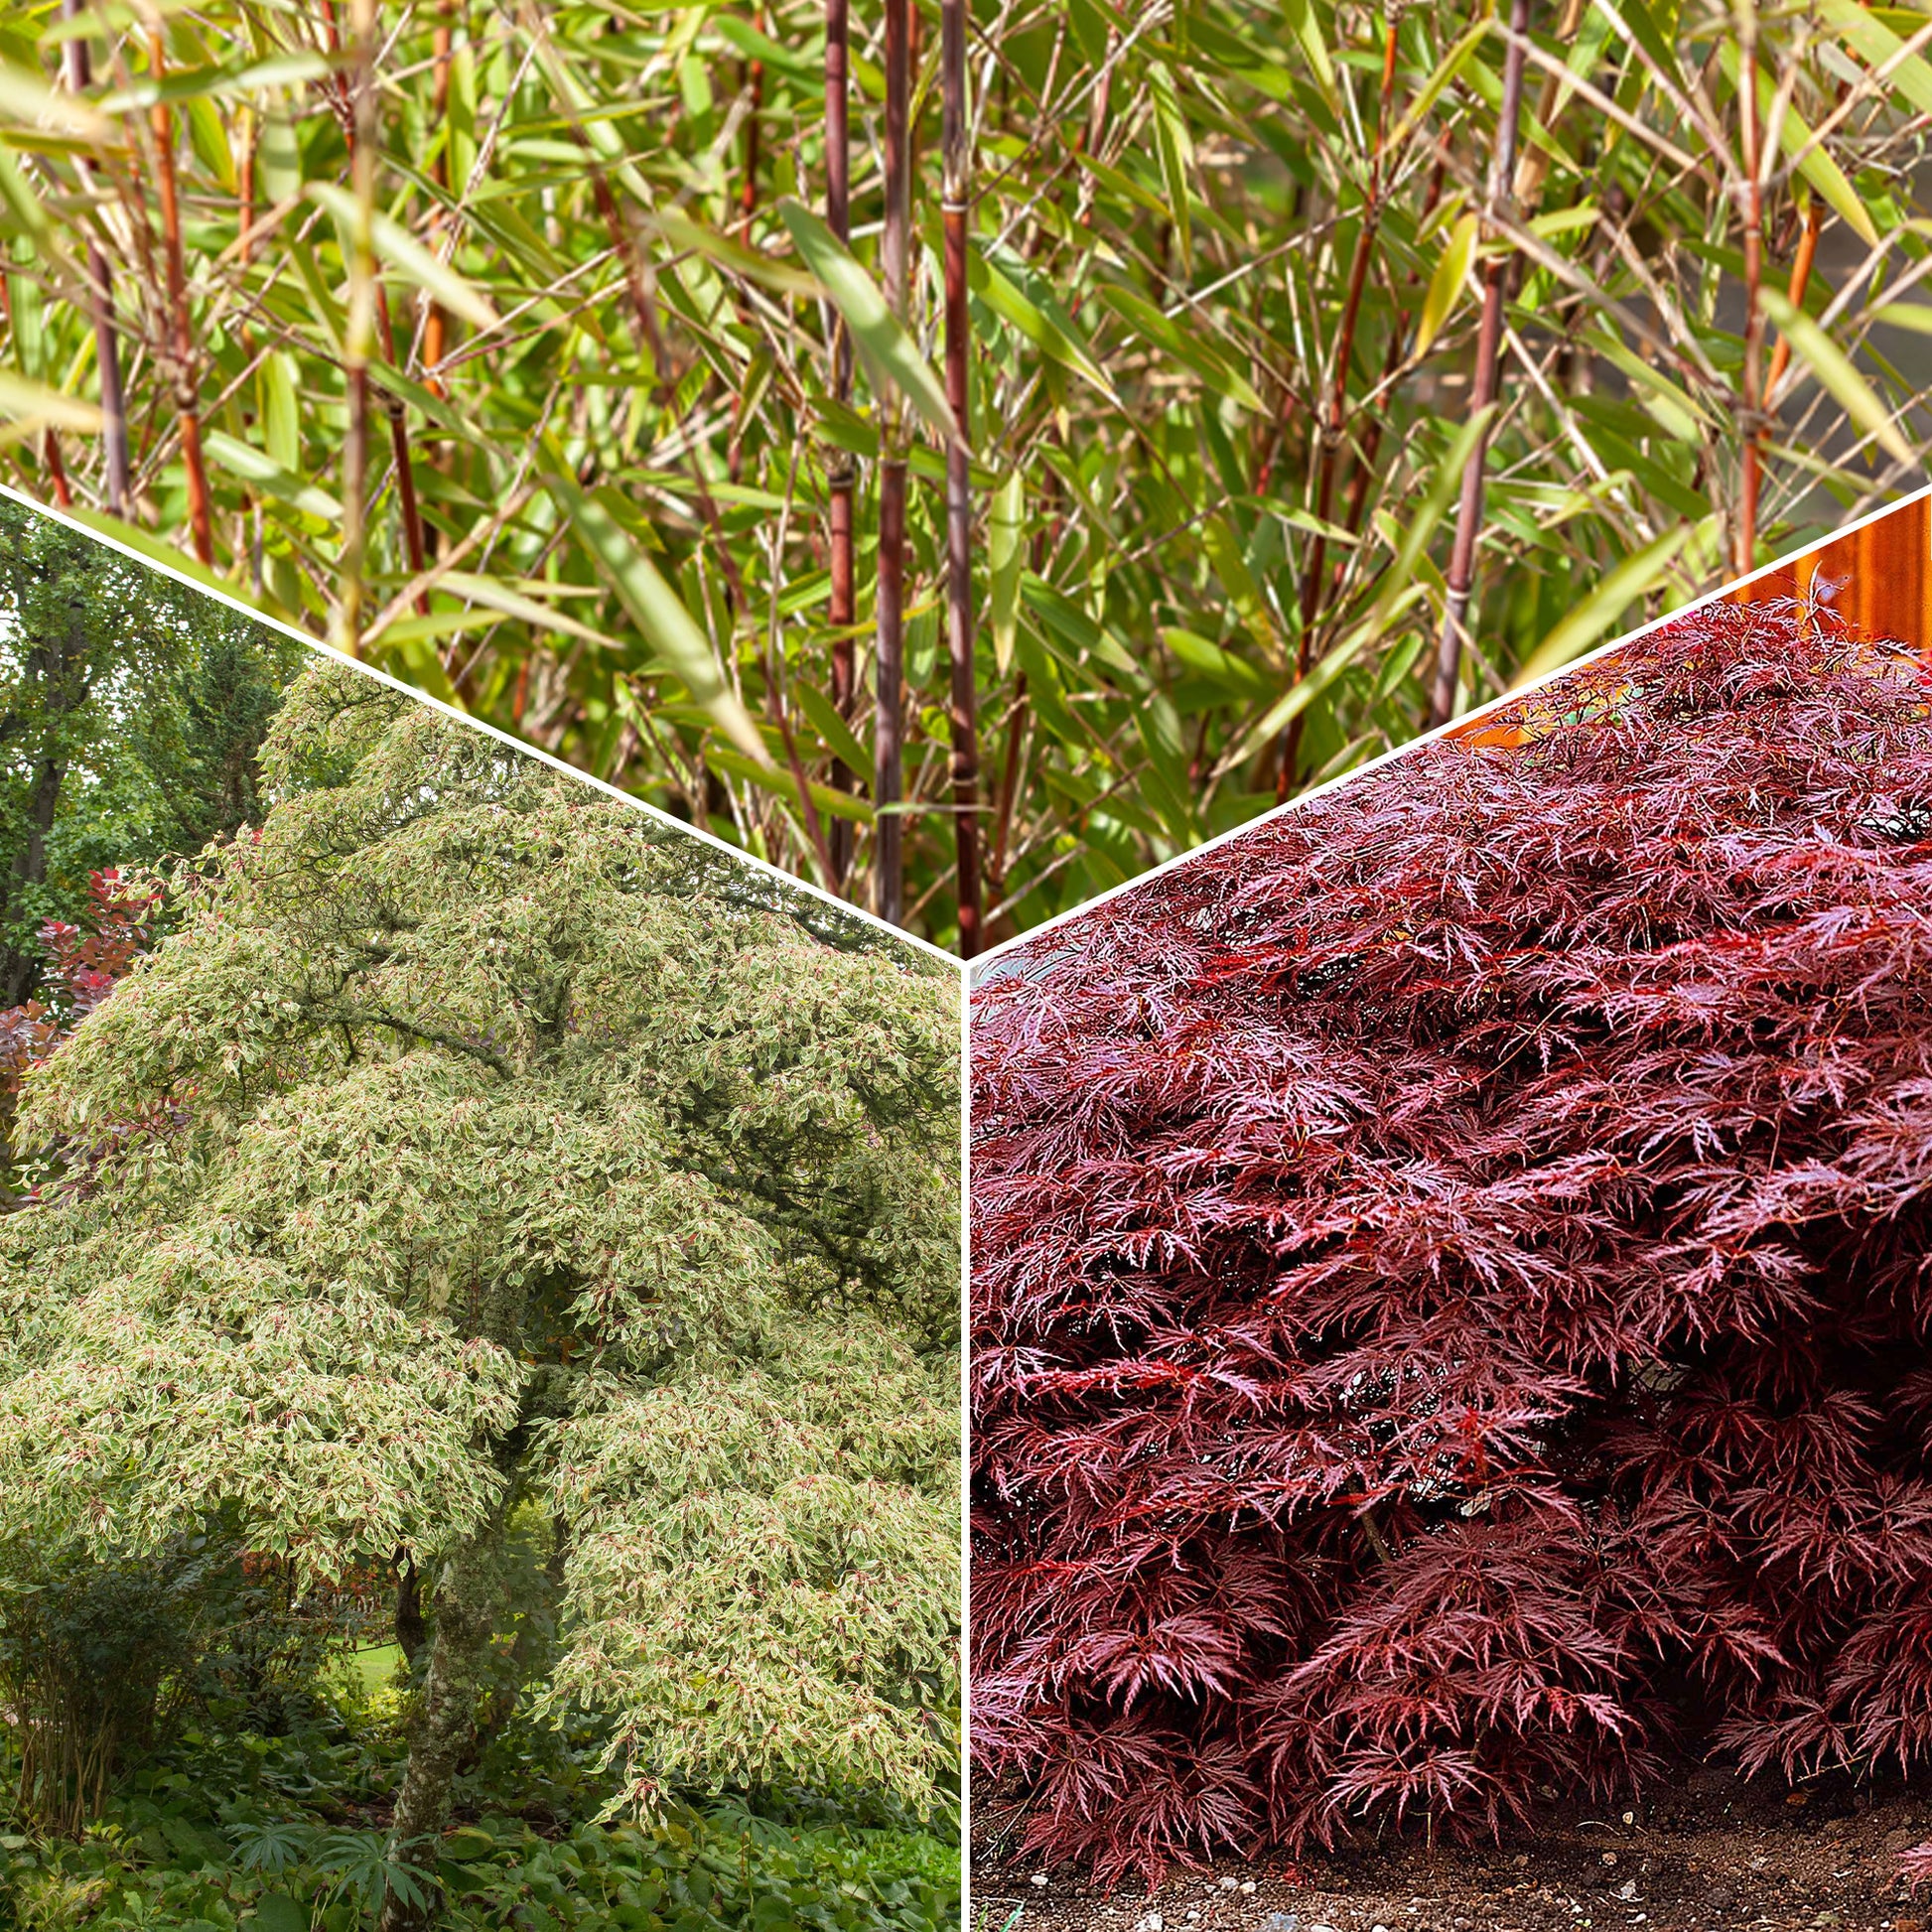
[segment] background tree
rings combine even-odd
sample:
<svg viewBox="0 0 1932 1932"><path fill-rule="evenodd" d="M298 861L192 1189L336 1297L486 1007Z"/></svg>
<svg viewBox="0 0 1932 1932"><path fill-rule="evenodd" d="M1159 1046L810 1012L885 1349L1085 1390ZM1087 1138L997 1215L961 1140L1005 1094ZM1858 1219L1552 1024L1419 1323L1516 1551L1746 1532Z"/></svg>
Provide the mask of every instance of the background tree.
<svg viewBox="0 0 1932 1932"><path fill-rule="evenodd" d="M360 677L327 665L306 672L275 721L264 761L274 804L259 832L172 873L178 924L28 1083L22 1130L61 1144L69 1175L0 1229L0 1460L12 1519L133 1555L225 1506L256 1546L317 1577L400 1555L435 1585L426 1666L389 1844L396 1864L431 1868L505 1608L506 1538L515 1512L534 1504L568 1543L553 1705L604 1712L631 1795L789 1771L928 1797L949 1763L957 1634L957 1025L953 976L909 951L842 950L768 909L690 890L708 850ZM388 1932L422 1918L419 1887L399 1887L382 1909Z"/></svg>
<svg viewBox="0 0 1932 1932"><path fill-rule="evenodd" d="M303 646L39 513L0 502L0 1130L9 1118L19 1073L96 1001L148 939L153 910L145 892L124 885L119 870L198 851L262 815L257 753L282 690L304 653Z"/></svg>
<svg viewBox="0 0 1932 1932"><path fill-rule="evenodd" d="M907 6L908 342L884 323L886 9L779 0L631 15L576 0L304 12L228 0L149 23L34 0L8 17L0 356L20 485L90 516L112 509L126 426L130 532L320 634L344 625L371 660L861 903L873 889L881 425L905 382L932 403L944 292L942 177L972 183L955 291L974 463L953 484L973 580L950 589L943 412L914 414L903 535L884 544L901 612L904 920L952 944L959 853L983 859L986 938L1003 938L1411 736L1430 719L1441 642L1447 710L1463 707L1920 481L1928 442L1923 153L1932 69L1920 15L1844 0L1776 9L1717 0L1569 0L1520 8L1322 0L1046 0L972 7L942 85L941 7ZM977 710L983 774L960 844L951 722ZM953 694L951 664L970 641L973 705ZM971 606L972 636L942 641L942 615Z"/></svg>
<svg viewBox="0 0 1932 1932"><path fill-rule="evenodd" d="M1027 1844L1122 1873L1240 1847L1405 1829L1466 1838L1527 1820L1540 1785L1601 1801L1703 1755L1776 1777L1924 1771L1932 1757L1932 1486L1928 1486L1932 1040L1932 671L1902 648L1842 642L1804 607L1723 604L1684 618L1523 703L1516 747L1438 741L1116 898L1017 955L974 997L974 1740L982 1767L1029 1807Z"/></svg>

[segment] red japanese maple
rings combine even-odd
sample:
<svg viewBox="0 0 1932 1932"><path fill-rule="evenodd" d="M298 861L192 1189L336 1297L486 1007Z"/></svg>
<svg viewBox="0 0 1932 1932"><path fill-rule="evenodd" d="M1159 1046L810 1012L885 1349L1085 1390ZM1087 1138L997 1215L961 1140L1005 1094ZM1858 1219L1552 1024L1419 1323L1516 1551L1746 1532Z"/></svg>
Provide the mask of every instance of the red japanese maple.
<svg viewBox="0 0 1932 1932"><path fill-rule="evenodd" d="M1514 749L1434 742L1057 929L975 996L973 1149L976 1769L1029 1795L1029 1849L1090 1861L1109 1881L1236 1845L1324 1843L1371 1822L1470 1836L1526 1818L1539 1786L1608 1795L1693 1752L1787 1776L1932 1760L1932 672L1906 652L1825 638L1794 609L1720 605L1689 616L1565 682Z"/></svg>

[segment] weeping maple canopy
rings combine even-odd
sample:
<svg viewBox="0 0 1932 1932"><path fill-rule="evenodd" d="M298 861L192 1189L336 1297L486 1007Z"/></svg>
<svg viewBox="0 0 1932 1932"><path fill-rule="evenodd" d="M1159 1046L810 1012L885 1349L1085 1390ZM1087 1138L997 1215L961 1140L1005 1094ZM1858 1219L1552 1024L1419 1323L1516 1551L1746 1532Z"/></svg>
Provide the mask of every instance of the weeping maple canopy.
<svg viewBox="0 0 1932 1932"><path fill-rule="evenodd" d="M1056 932L974 996L974 1733L977 1765L1030 1800L1030 1847L1092 1861L1110 1878L1233 1846L1317 1841L1410 1821L1464 1835L1526 1816L1540 1787L1602 1795L1641 1783L1685 1750L1786 1775L1932 1761L1932 672L1905 651L1832 641L1798 611L1718 605L1679 621L1519 708L1523 745L1433 744L1191 860Z"/></svg>
<svg viewBox="0 0 1932 1932"><path fill-rule="evenodd" d="M241 1507L257 1541L318 1573L400 1553L441 1574L438 1644L488 1614L487 1540L520 1502L547 1508L568 1538L564 1653L549 1698L609 1714L632 1787L799 1772L887 1786L920 1802L951 1764L938 1708L957 1700L957 994L952 976L853 922L825 938L803 897L718 863L707 847L346 670L319 666L293 688L263 756L273 805L262 826L173 876L170 932L26 1085L21 1134L60 1153L38 1202L0 1225L0 1527L81 1533L101 1550L140 1551L216 1505ZM438 1824L434 1792L411 1815Z"/></svg>

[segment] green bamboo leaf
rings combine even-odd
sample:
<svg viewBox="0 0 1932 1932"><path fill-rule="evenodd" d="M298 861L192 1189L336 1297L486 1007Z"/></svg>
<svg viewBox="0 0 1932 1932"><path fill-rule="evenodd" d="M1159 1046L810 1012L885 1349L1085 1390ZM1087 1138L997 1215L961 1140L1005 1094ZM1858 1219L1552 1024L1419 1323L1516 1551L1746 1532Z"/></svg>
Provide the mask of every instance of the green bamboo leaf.
<svg viewBox="0 0 1932 1932"><path fill-rule="evenodd" d="M988 548L990 579L990 621L997 668L1002 678L1010 672L1017 633L1021 584L1026 542L1024 475L1016 468L994 492L989 509Z"/></svg>
<svg viewBox="0 0 1932 1932"><path fill-rule="evenodd" d="M92 105L69 91L51 89L41 77L7 62L0 62L0 116L29 128L50 130L85 142L103 144L115 138L114 122Z"/></svg>
<svg viewBox="0 0 1932 1932"><path fill-rule="evenodd" d="M1101 300L1149 344L1201 376L1212 387L1255 415L1266 414L1266 405L1247 378L1194 334L1187 333L1150 301L1124 284L1103 281L1096 290Z"/></svg>
<svg viewBox="0 0 1932 1932"><path fill-rule="evenodd" d="M1887 455L1904 464L1914 461L1914 452L1874 392L1845 354L1812 320L1776 291L1768 288L1760 292L1765 314L1789 341L1795 353L1801 356L1855 423L1877 442Z"/></svg>
<svg viewBox="0 0 1932 1932"><path fill-rule="evenodd" d="M1908 105L1920 113L1932 113L1932 67L1916 54L1897 59L1906 44L1873 17L1872 11L1854 0L1820 0L1820 14L1873 70L1896 61L1885 84Z"/></svg>
<svg viewBox="0 0 1932 1932"><path fill-rule="evenodd" d="M1191 267L1191 197L1188 175L1192 160L1192 144L1176 100L1172 80L1165 68L1157 65L1151 69L1149 88L1153 104L1157 153L1168 197L1168 212L1173 224L1175 246L1183 272Z"/></svg>
<svg viewBox="0 0 1932 1932"><path fill-rule="evenodd" d="M1477 214L1469 210L1458 217L1451 227L1426 293L1418 325L1413 355L1419 358L1426 354L1464 291L1475 256L1479 225Z"/></svg>
<svg viewBox="0 0 1932 1932"><path fill-rule="evenodd" d="M1325 98L1332 103L1336 97L1336 75L1311 0L1286 0L1286 18L1291 33L1302 48L1317 84Z"/></svg>
<svg viewBox="0 0 1932 1932"><path fill-rule="evenodd" d="M1390 152L1399 152L1434 107L1444 90L1455 80L1492 30L1495 16L1486 12L1457 38L1421 87L1406 105L1390 137Z"/></svg>
<svg viewBox="0 0 1932 1932"><path fill-rule="evenodd" d="M1932 335L1932 306L1901 301L1883 305L1874 312L1873 321L1888 326L1902 328L1917 334Z"/></svg>
<svg viewBox="0 0 1932 1932"><path fill-rule="evenodd" d="M300 415L297 389L299 373L295 357L285 351L271 350L264 355L257 373L257 393L266 454L284 471L294 474L301 466Z"/></svg>
<svg viewBox="0 0 1932 1932"><path fill-rule="evenodd" d="M370 242L377 255L405 279L423 289L442 307L483 329L492 329L501 321L492 305L463 277L415 240L400 224L378 209L370 220ZM310 182L303 191L307 198L326 207L348 232L353 232L360 214L353 194L335 183Z"/></svg>
<svg viewBox="0 0 1932 1932"><path fill-rule="evenodd" d="M207 433L204 446L208 456L227 471L256 485L263 493L324 521L340 521L344 512L340 500L323 488L287 471L269 455L220 430Z"/></svg>
<svg viewBox="0 0 1932 1932"><path fill-rule="evenodd" d="M616 652L621 647L604 633L530 596L521 593L489 577L459 571L444 571L436 587L525 623L540 632L554 632L571 636Z"/></svg>
<svg viewBox="0 0 1932 1932"><path fill-rule="evenodd" d="M672 588L604 502L586 491L572 478L556 469L545 477L545 488L593 552L625 611L650 646L728 737L761 767L769 762L769 754L759 731L726 681L713 649Z"/></svg>
<svg viewBox="0 0 1932 1932"><path fill-rule="evenodd" d="M1164 626L1159 634L1180 664L1245 700L1263 696L1275 687L1275 682L1261 668L1229 652L1208 639L1179 626Z"/></svg>
<svg viewBox="0 0 1932 1932"><path fill-rule="evenodd" d="M985 304L1045 354L1095 387L1111 403L1118 404L1119 396L1075 323L1051 297L1036 302L995 260L975 250L969 257L969 285Z"/></svg>
<svg viewBox="0 0 1932 1932"><path fill-rule="evenodd" d="M823 693L803 680L796 680L791 688L808 720L824 745L855 774L866 774L874 769L874 756L861 742L850 724Z"/></svg>
<svg viewBox="0 0 1932 1932"><path fill-rule="evenodd" d="M877 389L897 388L948 444L961 440L943 386L865 269L818 217L797 201L784 197L778 204L780 214L801 254L827 296L845 320Z"/></svg>
<svg viewBox="0 0 1932 1932"><path fill-rule="evenodd" d="M1510 688L1519 689L1539 681L1582 655L1663 577L1693 534L1691 526L1677 526L1620 562L1599 581L1598 585L1561 619L1519 668Z"/></svg>
<svg viewBox="0 0 1932 1932"><path fill-rule="evenodd" d="M642 223L677 248L700 253L728 271L783 294L816 295L820 284L813 277L772 259L675 210L665 210L648 218Z"/></svg>
<svg viewBox="0 0 1932 1932"><path fill-rule="evenodd" d="M1812 144L1812 130L1793 105L1787 102L1780 125L1780 144L1788 158L1805 157L1797 163L1798 172L1868 246L1878 245L1879 233L1862 198L1825 147ZM1726 38L1720 51L1721 68L1734 90L1739 83L1740 71L1735 42ZM1760 65L1756 72L1760 115L1768 118L1777 93L1772 75Z"/></svg>
<svg viewBox="0 0 1932 1932"><path fill-rule="evenodd" d="M707 754L708 760L717 767L798 804L798 786L790 771L770 760L768 752L761 762L720 747L713 747ZM870 802L855 793L808 781L808 792L819 812L861 823L871 823L875 815ZM918 809L913 805L902 809Z"/></svg>
<svg viewBox="0 0 1932 1932"><path fill-rule="evenodd" d="M98 432L103 418L97 405L5 370L0 370L0 418L13 426L6 437L9 442L44 427L68 429L85 434Z"/></svg>

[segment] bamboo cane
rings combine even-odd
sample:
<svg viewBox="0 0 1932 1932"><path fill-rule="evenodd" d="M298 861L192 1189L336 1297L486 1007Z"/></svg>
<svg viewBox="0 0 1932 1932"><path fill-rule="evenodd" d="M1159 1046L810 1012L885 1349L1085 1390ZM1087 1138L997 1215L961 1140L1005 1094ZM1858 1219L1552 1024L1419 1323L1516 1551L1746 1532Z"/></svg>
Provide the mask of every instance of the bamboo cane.
<svg viewBox="0 0 1932 1932"><path fill-rule="evenodd" d="M941 26L945 349L948 398L959 433L947 450L948 641L951 676L951 778L955 820L959 948L962 957L972 957L983 945L979 803L977 689L972 590L969 357L971 345L967 290L968 214L971 159L966 94L966 0L942 0Z"/></svg>
<svg viewBox="0 0 1932 1932"><path fill-rule="evenodd" d="M214 564L210 498L201 439L192 322L187 294L173 139L172 112L159 94L150 110L163 226L166 279L171 325L174 387L187 486L191 530L196 554L205 567ZM157 25L149 34L150 73L158 87L165 71L165 48L161 29Z"/></svg>
<svg viewBox="0 0 1932 1932"><path fill-rule="evenodd" d="M897 810L902 791L903 611L907 462L905 409L895 393L883 397L875 670L875 770L874 910L895 925L903 914L902 821ZM908 293L910 195L909 171L910 0L885 0L885 204L881 258L885 298L895 315L905 319Z"/></svg>
<svg viewBox="0 0 1932 1932"><path fill-rule="evenodd" d="M854 534L854 468L850 454L834 449L830 467L828 532L830 588L828 622L832 630L831 699L840 716L850 720L856 708ZM825 102L826 214L828 227L843 242L849 241L849 0L826 0ZM835 319L832 348L833 399L849 409L853 382L853 348L843 319ZM831 826L832 889L843 890L853 858L853 828L842 818ZM842 760L835 760L830 777L834 789L852 790L858 777Z"/></svg>
<svg viewBox="0 0 1932 1932"><path fill-rule="evenodd" d="M129 473L125 399L121 377L118 337L112 321L111 282L106 260L90 226L85 251L90 319L95 343L102 417L103 494L108 508L116 517L128 514ZM68 87L77 95L84 94L90 83L90 64L85 40L76 34L65 43L64 67ZM83 0L63 0L63 18L71 24L80 16ZM90 177L86 162L77 163L83 181Z"/></svg>
<svg viewBox="0 0 1932 1932"><path fill-rule="evenodd" d="M1433 727L1446 723L1453 713L1460 675L1464 621L1469 602L1476 542L1480 527L1488 431L1482 430L1464 468L1449 572L1444 620L1440 634L1430 720ZM1513 192L1530 0L1511 0L1511 38L1505 58L1503 93L1496 151L1489 189L1492 213ZM1488 409L1496 397L1500 364L1499 352L1508 262L1499 252L1487 262L1470 409L1478 413Z"/></svg>

